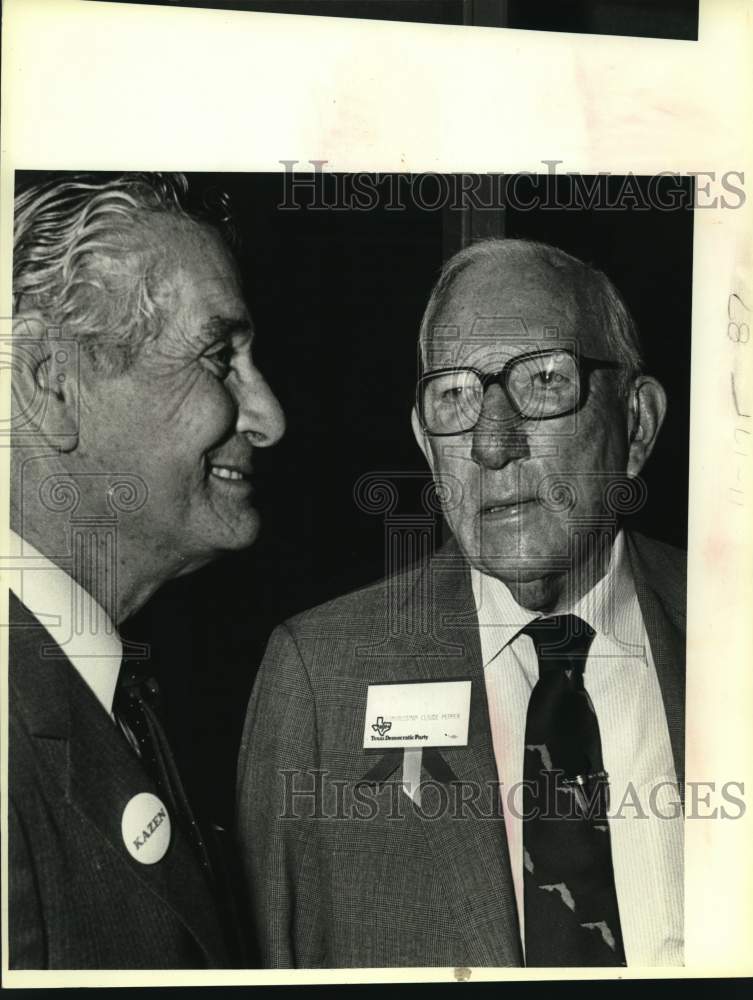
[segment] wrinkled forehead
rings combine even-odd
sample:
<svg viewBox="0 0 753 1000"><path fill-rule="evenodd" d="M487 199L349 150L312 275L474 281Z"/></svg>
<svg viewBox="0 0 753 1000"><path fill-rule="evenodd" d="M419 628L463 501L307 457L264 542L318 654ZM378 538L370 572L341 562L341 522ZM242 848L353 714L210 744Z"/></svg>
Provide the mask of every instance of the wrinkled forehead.
<svg viewBox="0 0 753 1000"><path fill-rule="evenodd" d="M208 225L192 219L161 213L151 213L141 221L144 242L149 248L157 251L161 257L165 271L186 270L203 271L209 274L237 277L237 266L230 252L217 232Z"/></svg>
<svg viewBox="0 0 753 1000"><path fill-rule="evenodd" d="M157 280L158 286L157 296L165 303L169 302L172 310L184 305L195 306L197 302L212 299L243 300L237 264L221 238L212 228L188 219L175 219L163 216L150 221L147 239L158 260Z"/></svg>
<svg viewBox="0 0 753 1000"><path fill-rule="evenodd" d="M424 362L427 369L457 365L471 365L485 368L501 364L518 354L533 350L562 347L581 352L585 355L603 356L605 349L602 333L595 326L592 312L584 302L582 280L569 269L552 267L544 262L485 262L472 263L454 279L433 318L424 347Z"/></svg>

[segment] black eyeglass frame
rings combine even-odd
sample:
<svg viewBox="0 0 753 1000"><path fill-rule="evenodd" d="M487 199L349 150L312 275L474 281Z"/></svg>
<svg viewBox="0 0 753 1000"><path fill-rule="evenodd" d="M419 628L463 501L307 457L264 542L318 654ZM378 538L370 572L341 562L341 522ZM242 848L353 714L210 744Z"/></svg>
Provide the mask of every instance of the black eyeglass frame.
<svg viewBox="0 0 753 1000"><path fill-rule="evenodd" d="M626 367L623 363L581 355L569 348L553 348L530 351L509 359L501 369L493 372L483 372L473 366L455 366L438 369L425 373L418 378L416 389L416 410L422 427L426 434L432 437L445 437L468 433L474 429L479 420L466 430L435 432L429 430L423 412L423 397L422 387L437 376L455 373L469 372L478 376L482 389L482 400L491 385L496 384L501 387L514 413L523 420L533 420L538 422L567 416L581 409L587 398L589 387L588 379L593 371L601 369L616 370ZM530 359L565 353L575 360L580 377L579 396L575 404L567 410L546 416L534 417L527 417L515 403L508 388L508 384L511 370L520 362Z"/></svg>

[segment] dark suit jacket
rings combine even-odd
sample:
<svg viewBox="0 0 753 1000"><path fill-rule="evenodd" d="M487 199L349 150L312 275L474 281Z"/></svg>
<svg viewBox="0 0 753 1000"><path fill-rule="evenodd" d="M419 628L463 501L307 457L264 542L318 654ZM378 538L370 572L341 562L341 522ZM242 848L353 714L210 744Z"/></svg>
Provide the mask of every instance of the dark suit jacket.
<svg viewBox="0 0 753 1000"><path fill-rule="evenodd" d="M188 968L227 965L225 945L210 889L191 846L173 823L172 841L163 860L144 866L129 855L120 832L124 806L139 792L159 794L121 734L83 680L37 619L11 594L9 686L9 898L10 968L23 969Z"/></svg>
<svg viewBox="0 0 753 1000"><path fill-rule="evenodd" d="M422 566L292 619L273 633L250 704L240 756L238 802L241 849L265 964L275 967L513 966L522 964L519 927L486 700L477 620L467 565L453 544ZM481 790L475 808L459 807L440 784L426 786L420 811L399 789L400 769L364 803L365 786L360 785L376 758L362 749L368 684L413 680L448 680L464 676L472 679L469 745L440 752L465 788ZM627 535L627 550L662 692L679 783L683 783L685 581L684 558L677 550L635 535Z"/></svg>

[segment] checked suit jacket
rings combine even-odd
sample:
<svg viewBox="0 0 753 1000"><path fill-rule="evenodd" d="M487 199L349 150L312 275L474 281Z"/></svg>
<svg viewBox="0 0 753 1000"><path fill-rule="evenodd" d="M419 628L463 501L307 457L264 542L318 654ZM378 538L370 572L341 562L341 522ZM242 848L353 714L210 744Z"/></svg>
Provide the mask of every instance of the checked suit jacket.
<svg viewBox="0 0 753 1000"><path fill-rule="evenodd" d="M477 621L468 566L453 541L424 565L293 618L273 633L249 706L239 762L238 815L240 848L264 964L271 967L518 966L524 962L486 698ZM368 685L379 683L454 679L471 678L469 745L439 751L461 784L481 791L474 808L461 808L425 770L421 809L401 791L401 765L379 786L361 783L380 756L362 749ZM626 533L627 551L662 693L678 781L683 788L685 581L684 553L636 534Z"/></svg>
<svg viewBox="0 0 753 1000"><path fill-rule="evenodd" d="M9 965L11 969L118 969L199 968L228 965L226 946L211 889L189 842L173 821L170 845L163 859L148 866L137 861L126 851L120 823L125 806L138 792L160 794L93 693L38 620L11 593L9 655Z"/></svg>

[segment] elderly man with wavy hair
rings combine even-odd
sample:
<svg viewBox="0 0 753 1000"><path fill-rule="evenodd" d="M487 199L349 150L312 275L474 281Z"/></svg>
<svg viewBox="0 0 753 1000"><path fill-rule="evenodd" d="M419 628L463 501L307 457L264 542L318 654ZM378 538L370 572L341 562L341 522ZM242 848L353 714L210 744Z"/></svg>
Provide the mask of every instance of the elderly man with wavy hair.
<svg viewBox="0 0 753 1000"><path fill-rule="evenodd" d="M280 407L252 358L253 328L220 219L188 208L188 183L180 175L59 175L25 187L16 198L13 271L14 337L11 535L17 569L10 581L9 936L11 968L178 968L228 965L233 959L212 852L186 798L159 719L159 697L146 648L124 646L117 628L165 582L253 542L259 529L251 482L254 450L275 444L284 428Z"/></svg>

